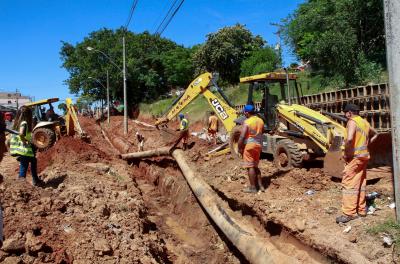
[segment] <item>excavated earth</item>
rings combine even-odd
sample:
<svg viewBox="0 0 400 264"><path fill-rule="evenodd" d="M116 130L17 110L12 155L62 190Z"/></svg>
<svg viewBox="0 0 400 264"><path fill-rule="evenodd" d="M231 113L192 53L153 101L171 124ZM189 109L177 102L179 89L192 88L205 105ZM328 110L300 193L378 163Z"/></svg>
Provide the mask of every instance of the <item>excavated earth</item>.
<svg viewBox="0 0 400 264"><path fill-rule="evenodd" d="M122 117L112 117L111 124L96 122L92 119L81 118L81 125L91 138L90 143L73 138L61 138L52 149L38 155L40 176L45 182L44 187L32 187L29 178L25 181L17 180L18 162L8 155L1 163L0 172L4 177L0 195L4 213L5 240L0 253L0 261L6 263L247 263L246 259L230 242L206 214L191 191L176 163L170 156L126 162L119 159L117 154L138 151L134 135L138 131L145 136L145 150L163 146L175 137L170 133L165 133L143 123L130 121L128 137L122 134ZM376 200L377 210L374 214L342 226L335 224L335 217L340 214L340 183L333 181L322 173L318 164L310 164L308 169L295 170L285 173L278 173L266 156L260 165L266 192L254 195L241 193L247 181L246 171L240 167L240 162L228 155L205 160L203 154L214 147L202 140L191 137L190 150L186 151L186 157L192 167L214 190L238 216L248 221L261 236L266 237L284 254L292 257L300 263L390 263L398 259L392 248L383 248L381 236L367 233L368 228L388 218L394 218L394 211L387 206L393 199L390 174L385 168L375 169L369 173L385 174L382 180L367 185L367 192L376 191L383 194ZM141 118L143 122L152 123L151 119ZM350 233L342 232L351 225ZM196 129L201 130L201 126L197 124Z"/></svg>

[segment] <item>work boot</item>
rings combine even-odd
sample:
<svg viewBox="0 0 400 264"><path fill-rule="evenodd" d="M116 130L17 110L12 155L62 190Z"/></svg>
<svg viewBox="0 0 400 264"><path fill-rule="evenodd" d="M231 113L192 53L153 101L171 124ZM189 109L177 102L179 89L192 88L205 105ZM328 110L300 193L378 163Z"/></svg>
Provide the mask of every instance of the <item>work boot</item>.
<svg viewBox="0 0 400 264"><path fill-rule="evenodd" d="M354 220L358 218L358 215L354 216L342 215L336 218L336 223L338 224L342 223L346 223L352 220Z"/></svg>
<svg viewBox="0 0 400 264"><path fill-rule="evenodd" d="M249 187L248 187L242 190L244 193L256 193L258 192L256 187L251 186Z"/></svg>
<svg viewBox="0 0 400 264"><path fill-rule="evenodd" d="M39 180L32 181L32 185L36 187L43 187L45 185L44 181L43 181L39 179Z"/></svg>

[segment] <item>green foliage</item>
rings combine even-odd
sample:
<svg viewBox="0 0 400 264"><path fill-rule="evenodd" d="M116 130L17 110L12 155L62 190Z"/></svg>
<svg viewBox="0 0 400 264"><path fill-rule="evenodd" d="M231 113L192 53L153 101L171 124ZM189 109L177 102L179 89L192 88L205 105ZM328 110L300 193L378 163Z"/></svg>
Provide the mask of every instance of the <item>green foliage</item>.
<svg viewBox="0 0 400 264"><path fill-rule="evenodd" d="M58 107L59 110L63 111L63 113L64 115L67 111L67 105L64 103L59 103L57 107Z"/></svg>
<svg viewBox="0 0 400 264"><path fill-rule="evenodd" d="M314 70L319 72L336 83L345 85L363 82L376 78L380 75L378 71L380 65L385 65L385 53L384 20L382 0L309 0L302 4L289 19L285 27L285 34L287 42L291 44L299 58L305 61L310 61Z"/></svg>
<svg viewBox="0 0 400 264"><path fill-rule="evenodd" d="M393 239L397 247L400 243L400 224L393 219L389 219L385 221L369 228L367 230L368 233L376 235L386 233L384 234L389 234Z"/></svg>
<svg viewBox="0 0 400 264"><path fill-rule="evenodd" d="M169 40L144 32L140 34L135 34L131 32L125 32L121 29L116 30L102 29L91 33L81 42L73 45L64 41L60 53L63 62L62 66L69 72L70 76L66 81L71 93L89 95L96 100L106 98L106 73L108 69L110 78L110 92L113 99L123 99L122 56L122 38L125 34L126 51L127 83L128 101L129 105L144 101L151 101L166 93L171 86L186 86L188 82L193 76L192 49L187 49ZM89 51L86 47L91 47L96 50ZM114 63L110 62L110 58Z"/></svg>
<svg viewBox="0 0 400 264"><path fill-rule="evenodd" d="M239 82L240 69L242 61L246 58L249 57L252 51L262 48L264 44L264 40L259 36L253 36L251 32L242 25L238 24L230 27L224 27L217 32L208 34L206 43L200 47L194 55L194 60L197 73L204 72L202 71L218 72L222 80L232 84Z"/></svg>
<svg viewBox="0 0 400 264"><path fill-rule="evenodd" d="M193 51L196 48L189 49L179 46L174 49L166 52L162 57L162 61L164 68L164 72L166 76L168 84L172 86L184 86L192 81L194 73L194 66L192 61Z"/></svg>
<svg viewBox="0 0 400 264"><path fill-rule="evenodd" d="M265 72L269 72L274 71L279 63L279 59L276 53L271 47L268 46L261 49L252 51L249 57L243 60L241 67L241 76L246 76L253 75Z"/></svg>
<svg viewBox="0 0 400 264"><path fill-rule="evenodd" d="M89 95L81 95L78 99L77 98L76 105L79 111L81 111L83 109L88 109L92 104L95 100Z"/></svg>

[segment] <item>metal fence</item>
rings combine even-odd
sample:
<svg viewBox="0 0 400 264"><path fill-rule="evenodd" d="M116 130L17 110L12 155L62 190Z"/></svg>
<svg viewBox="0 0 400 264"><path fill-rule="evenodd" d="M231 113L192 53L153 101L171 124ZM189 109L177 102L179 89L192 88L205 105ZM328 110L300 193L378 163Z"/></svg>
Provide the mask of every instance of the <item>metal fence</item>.
<svg viewBox="0 0 400 264"><path fill-rule="evenodd" d="M376 84L364 86L360 86L344 89L303 96L301 99L303 105L315 110L322 110L336 114L341 114L343 107L348 103L353 103L360 106L360 115L366 119L378 132L390 132L391 127L390 120L390 112L389 87L387 83L380 84ZM236 108L238 111L242 111L245 105L237 105ZM261 102L255 102L255 109L260 109L261 105ZM298 103L297 98L292 98L292 103Z"/></svg>

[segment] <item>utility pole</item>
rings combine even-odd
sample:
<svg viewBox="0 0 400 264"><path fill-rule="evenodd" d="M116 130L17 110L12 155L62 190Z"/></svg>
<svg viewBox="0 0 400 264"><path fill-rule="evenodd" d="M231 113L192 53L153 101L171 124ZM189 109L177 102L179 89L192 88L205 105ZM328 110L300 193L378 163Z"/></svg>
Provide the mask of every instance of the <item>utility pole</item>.
<svg viewBox="0 0 400 264"><path fill-rule="evenodd" d="M110 105L109 90L109 72L107 69L106 73L107 77L107 90L106 88L107 92L107 121L109 125L110 123Z"/></svg>
<svg viewBox="0 0 400 264"><path fill-rule="evenodd" d="M400 74L399 76L400 68L400 1L396 0L384 0L385 25L386 37L386 46L387 62L389 77L390 93L391 115L391 125L392 129L391 133L392 137L393 161L393 167L394 189L396 209L396 214L397 222L400 222L400 143Z"/></svg>
<svg viewBox="0 0 400 264"><path fill-rule="evenodd" d="M278 41L277 45L275 46L275 50L277 50L280 63L281 64L277 66L281 67L279 68L283 67L282 54L281 36L283 25L278 23L270 23L271 26L277 27L277 31L273 34L277 35Z"/></svg>
<svg viewBox="0 0 400 264"><path fill-rule="evenodd" d="M16 107L18 111L19 108L18 94L18 89L16 89L15 98L16 96Z"/></svg>
<svg viewBox="0 0 400 264"><path fill-rule="evenodd" d="M127 108L127 94L126 75L126 59L125 40L125 35L124 35L122 39L123 43L123 69L124 87L123 95L124 97L124 135L127 135L128 133L128 127ZM125 32L123 33L125 34Z"/></svg>

